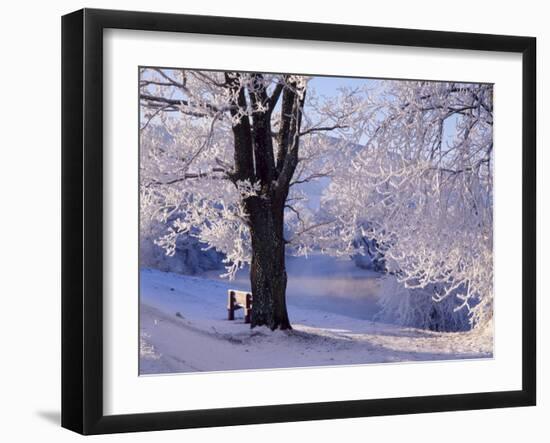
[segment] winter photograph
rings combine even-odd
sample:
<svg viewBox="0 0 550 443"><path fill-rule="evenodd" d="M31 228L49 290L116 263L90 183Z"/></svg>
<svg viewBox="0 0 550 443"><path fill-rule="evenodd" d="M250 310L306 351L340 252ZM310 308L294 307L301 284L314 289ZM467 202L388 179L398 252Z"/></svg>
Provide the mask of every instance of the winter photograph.
<svg viewBox="0 0 550 443"><path fill-rule="evenodd" d="M494 291L493 287L493 85L484 83L344 77L302 74L203 70L174 67L139 67L139 374L144 375L439 361L493 358Z"/></svg>

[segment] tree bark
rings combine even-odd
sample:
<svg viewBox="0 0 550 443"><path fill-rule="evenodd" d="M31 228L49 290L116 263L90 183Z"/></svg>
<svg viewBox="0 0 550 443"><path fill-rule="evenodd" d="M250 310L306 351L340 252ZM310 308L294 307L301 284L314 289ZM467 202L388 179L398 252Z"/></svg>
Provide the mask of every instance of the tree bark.
<svg viewBox="0 0 550 443"><path fill-rule="evenodd" d="M252 305L251 328L264 325L273 330L278 329L291 329L286 306L286 296L287 276L285 262L285 241L283 235L284 217L284 199L274 195L274 198L254 197L249 201L250 230L252 245L252 258L250 268L250 278L253 297Z"/></svg>

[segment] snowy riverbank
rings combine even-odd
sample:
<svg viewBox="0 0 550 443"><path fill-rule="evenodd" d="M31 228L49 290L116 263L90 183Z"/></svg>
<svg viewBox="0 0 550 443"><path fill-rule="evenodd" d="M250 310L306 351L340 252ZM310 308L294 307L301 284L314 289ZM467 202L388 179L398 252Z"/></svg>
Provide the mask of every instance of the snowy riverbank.
<svg viewBox="0 0 550 443"><path fill-rule="evenodd" d="M492 338L490 334L477 332L457 333L441 333L381 323L369 320L375 314L377 292L380 287L380 275L362 271L355 276L355 288L362 287L363 299L352 293L347 298L338 285L338 272L330 278L315 285L315 296L311 292L313 283L308 287L307 271L301 275L292 271L292 264L289 273L288 307L293 331L271 331L266 328L251 328L243 322L242 311L237 311L236 321L226 321L226 298L228 288L247 289L245 278L230 282L216 278L192 277L146 269L141 270L140 334L140 373L145 374L206 371L341 365L409 361L487 358L492 356ZM342 283L354 276L341 275ZM339 274L346 274L347 269L341 268Z"/></svg>

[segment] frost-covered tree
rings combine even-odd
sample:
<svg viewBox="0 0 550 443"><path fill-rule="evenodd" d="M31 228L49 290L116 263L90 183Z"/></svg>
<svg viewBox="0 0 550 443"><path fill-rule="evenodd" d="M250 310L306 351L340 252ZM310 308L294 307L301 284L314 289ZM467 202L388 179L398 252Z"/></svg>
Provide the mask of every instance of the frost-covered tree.
<svg viewBox="0 0 550 443"><path fill-rule="evenodd" d="M168 233L158 241L169 253L173 253L178 236L192 232L200 241L225 254L229 277L248 262L254 299L251 326L266 325L272 329L290 329L285 299L287 279L285 267L285 250L291 249L298 253L306 251L318 230L335 221L317 221L304 203L304 195L297 188L301 184L332 175L332 153L337 152L345 136L352 139L361 127L357 122L364 113L365 92L356 90L343 90L338 98L330 99L310 98L310 116L304 113L308 78L294 75L266 75L255 73L195 71L151 68L140 70L141 131L141 186L142 218L154 217L166 222L177 215ZM327 137L323 134L338 130L341 136Z"/></svg>
<svg viewBox="0 0 550 443"><path fill-rule="evenodd" d="M492 181L493 133L493 102L492 85L426 82L398 82L386 82L383 94L377 99L379 113L369 127L363 149L348 153L348 158L337 169L342 172L334 176L324 202L333 216L340 220L340 229L350 238L360 235L376 241L385 259L385 265L409 291L407 297L400 297L400 303L392 303L392 310L404 310L398 314L405 323L453 322L452 312L465 309L472 325L485 324L492 317L493 295L493 185ZM430 319L437 312L431 300L451 309L446 317L439 313L436 320ZM420 306L424 317L419 320L417 311Z"/></svg>

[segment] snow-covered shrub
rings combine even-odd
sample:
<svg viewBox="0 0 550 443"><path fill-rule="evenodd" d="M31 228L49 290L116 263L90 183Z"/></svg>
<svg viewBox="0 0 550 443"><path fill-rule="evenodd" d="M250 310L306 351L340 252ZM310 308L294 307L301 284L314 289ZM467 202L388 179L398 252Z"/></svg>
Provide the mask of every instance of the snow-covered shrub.
<svg viewBox="0 0 550 443"><path fill-rule="evenodd" d="M469 312L463 309L456 309L459 305L456 297L448 297L440 301L435 301L433 297L434 289L433 285L420 289L407 289L392 275L388 275L380 279L381 291L379 302L380 310L377 316L377 320L399 324L406 326L445 332L465 331L471 329L472 325L469 318Z"/></svg>
<svg viewBox="0 0 550 443"><path fill-rule="evenodd" d="M191 232L179 236L174 240L173 254L166 254L166 250L158 241L170 233L170 224L174 223L177 214L170 215L165 223L156 211L150 211L142 207L140 222L140 266L161 270L161 271L192 275L212 270L224 270L223 263L225 256L202 242ZM143 192L142 199L142 204L149 205L148 194Z"/></svg>
<svg viewBox="0 0 550 443"><path fill-rule="evenodd" d="M155 242L155 238L147 237L140 239L140 266L152 268L167 272L173 272L183 274L193 275L212 270L223 270L223 255L212 249L206 250L207 246L191 236L179 236L176 242L175 250L172 256L166 254L165 250Z"/></svg>

